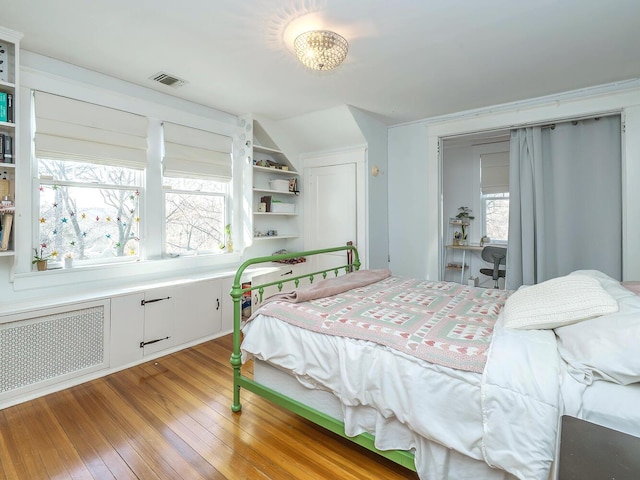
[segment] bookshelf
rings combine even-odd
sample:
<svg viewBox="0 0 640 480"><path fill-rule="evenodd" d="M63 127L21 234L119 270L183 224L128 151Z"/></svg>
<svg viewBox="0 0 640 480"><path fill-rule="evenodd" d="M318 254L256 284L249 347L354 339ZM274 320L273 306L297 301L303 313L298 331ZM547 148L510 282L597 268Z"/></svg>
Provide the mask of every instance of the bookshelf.
<svg viewBox="0 0 640 480"><path fill-rule="evenodd" d="M302 204L299 193L301 183L299 174L295 169L285 154L279 150L259 121L253 120L252 170L253 176L253 219L254 241L268 241L272 242L294 240L298 239L300 235L298 218ZM264 197L270 197L271 205L266 207L266 211L262 211L260 206ZM292 192L289 187L289 183L295 179L296 184ZM278 247L287 246L283 244Z"/></svg>
<svg viewBox="0 0 640 480"><path fill-rule="evenodd" d="M18 125L19 79L20 67L19 59L20 51L19 44L22 37L21 33L0 27L0 224L2 228L0 236L0 256L14 256L15 234L13 226L15 211L15 189L16 167L18 156Z"/></svg>

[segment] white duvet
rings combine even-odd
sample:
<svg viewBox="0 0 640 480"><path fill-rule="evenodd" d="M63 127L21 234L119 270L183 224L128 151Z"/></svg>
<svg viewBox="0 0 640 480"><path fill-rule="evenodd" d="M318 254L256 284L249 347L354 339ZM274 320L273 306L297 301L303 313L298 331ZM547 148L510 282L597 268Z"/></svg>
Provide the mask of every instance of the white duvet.
<svg viewBox="0 0 640 480"><path fill-rule="evenodd" d="M244 326L243 361L255 356L295 375L304 386L329 390L342 401L347 435L356 435L364 431L375 434L377 449L415 449L416 467L421 479L460 479L511 478L505 471L520 479L547 479L555 453L556 432L559 418L560 363L553 331L520 331L503 329L502 319L498 319L485 371L482 375L435 365L369 342L325 335L293 327L274 318L261 316ZM470 463L465 456L479 461Z"/></svg>

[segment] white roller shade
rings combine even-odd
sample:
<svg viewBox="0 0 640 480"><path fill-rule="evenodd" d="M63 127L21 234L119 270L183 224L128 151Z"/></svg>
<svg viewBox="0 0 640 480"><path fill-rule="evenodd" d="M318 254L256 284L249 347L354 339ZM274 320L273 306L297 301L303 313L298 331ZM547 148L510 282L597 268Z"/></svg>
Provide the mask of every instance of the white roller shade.
<svg viewBox="0 0 640 480"><path fill-rule="evenodd" d="M232 176L232 138L227 136L166 122L162 125L164 129L164 147L163 172L165 176L180 177L215 177L229 180Z"/></svg>
<svg viewBox="0 0 640 480"><path fill-rule="evenodd" d="M147 136L147 119L142 116L106 107L43 92L35 92L35 109L36 125L35 142L36 156L40 157L124 166L131 168L144 169L146 165Z"/></svg>
<svg viewBox="0 0 640 480"><path fill-rule="evenodd" d="M481 188L482 194L509 193L509 152L501 152L499 153L481 154Z"/></svg>

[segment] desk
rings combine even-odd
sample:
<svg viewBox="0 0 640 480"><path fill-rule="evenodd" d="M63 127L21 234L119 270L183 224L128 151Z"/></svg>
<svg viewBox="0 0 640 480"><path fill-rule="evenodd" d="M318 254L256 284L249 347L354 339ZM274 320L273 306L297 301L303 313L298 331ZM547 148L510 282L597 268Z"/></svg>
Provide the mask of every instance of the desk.
<svg viewBox="0 0 640 480"><path fill-rule="evenodd" d="M468 251L472 253L475 252L481 252L485 246L475 245L446 245L445 247L447 252L450 250L457 250L462 251L462 259L461 268L460 283L464 284L464 276L466 265L466 255ZM448 253L445 257L445 269L452 268L448 264ZM469 271L471 266L469 263Z"/></svg>

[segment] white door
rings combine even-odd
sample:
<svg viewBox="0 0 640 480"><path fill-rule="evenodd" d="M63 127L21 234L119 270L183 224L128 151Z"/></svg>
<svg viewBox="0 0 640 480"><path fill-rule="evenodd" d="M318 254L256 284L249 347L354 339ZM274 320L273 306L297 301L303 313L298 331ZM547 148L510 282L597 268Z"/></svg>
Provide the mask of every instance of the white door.
<svg viewBox="0 0 640 480"><path fill-rule="evenodd" d="M346 245L350 241L357 245L358 224L357 205L357 163L347 163L345 164L314 167L308 168L305 172L305 249L312 250ZM343 265L346 263L346 253L332 254L323 255L313 267L319 269Z"/></svg>

